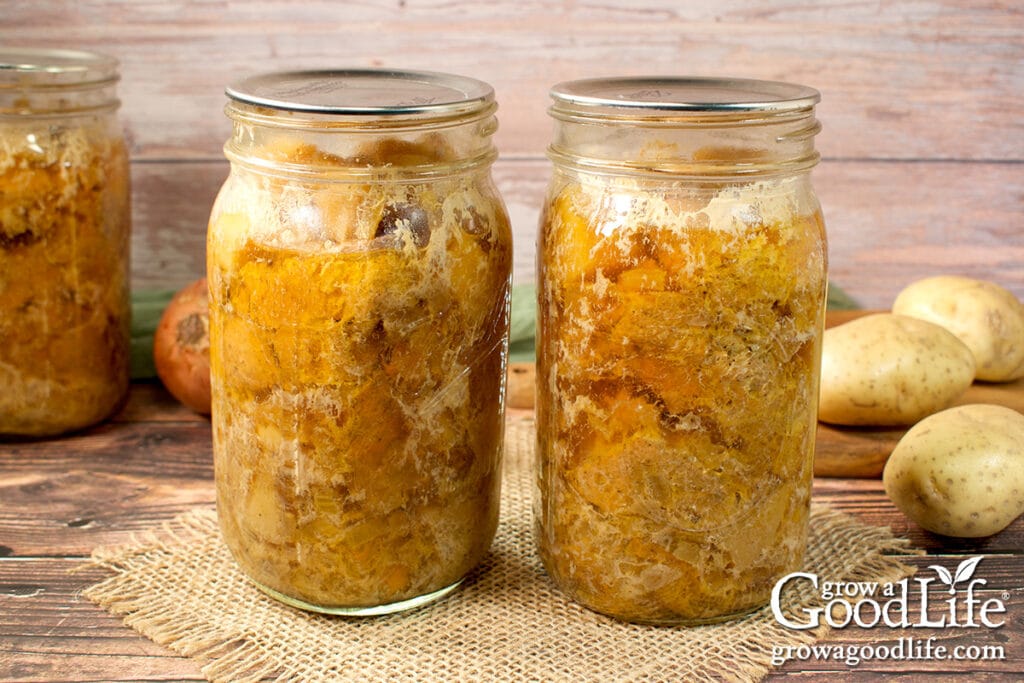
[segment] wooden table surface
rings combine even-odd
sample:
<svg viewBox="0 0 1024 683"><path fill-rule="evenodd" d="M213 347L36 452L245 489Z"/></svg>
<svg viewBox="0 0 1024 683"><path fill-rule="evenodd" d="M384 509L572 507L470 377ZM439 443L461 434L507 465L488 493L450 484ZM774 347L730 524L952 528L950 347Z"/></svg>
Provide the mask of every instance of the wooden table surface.
<svg viewBox="0 0 1024 683"><path fill-rule="evenodd" d="M203 680L197 664L145 639L81 596L80 591L105 576L102 570L68 573L83 563L96 546L130 541L132 532L148 529L192 507L213 504L210 422L183 409L156 383L135 383L127 407L112 421L68 438L27 443L0 444L0 681L182 681ZM880 672L898 673L906 680L930 680L937 672L959 676L974 671L974 680L1007 680L1024 671L1024 519L994 537L972 541L945 539L920 530L889 503L878 480L818 479L813 496L870 524L887 526L928 554L908 560L928 576L936 575L929 565L939 564L953 571L964 558L985 555L974 576L988 580L982 597L1001 599L1006 603L1005 626L997 628L898 631L887 627L833 631L824 643L892 646L902 635L921 640L933 637L950 646L1003 647L1004 658L992 661L867 661L854 668L832 660L791 661L770 675L769 680L815 680L841 671L844 679L874 680Z"/></svg>

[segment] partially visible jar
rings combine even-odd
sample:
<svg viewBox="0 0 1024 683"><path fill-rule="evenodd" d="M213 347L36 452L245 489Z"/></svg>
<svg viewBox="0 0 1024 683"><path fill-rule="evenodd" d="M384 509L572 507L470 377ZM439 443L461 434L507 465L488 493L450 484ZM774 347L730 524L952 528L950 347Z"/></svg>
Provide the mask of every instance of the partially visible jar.
<svg viewBox="0 0 1024 683"><path fill-rule="evenodd" d="M43 437L83 428L107 418L123 404L129 387L130 300L129 295L129 162L121 128L116 118L118 67L116 59L88 52L19 48L0 48L0 388L0 436Z"/></svg>
<svg viewBox="0 0 1024 683"><path fill-rule="evenodd" d="M767 603L775 580L801 565L808 526L827 259L822 215L808 176L818 157L814 149L816 90L795 85L744 80L635 78L563 82L552 90L556 135L548 153L555 165L539 238L538 443L536 534L545 567L558 586L584 606L624 620L657 623L698 623L724 619Z"/></svg>
<svg viewBox="0 0 1024 683"><path fill-rule="evenodd" d="M380 614L416 607L450 592L484 557L494 536L498 515L512 254L509 218L491 178L495 104L491 87L471 79L432 73L366 70L276 73L252 77L228 88L233 133L225 148L232 170L213 207L208 236L214 453L219 521L227 544L243 571L270 595L304 609L348 615Z"/></svg>

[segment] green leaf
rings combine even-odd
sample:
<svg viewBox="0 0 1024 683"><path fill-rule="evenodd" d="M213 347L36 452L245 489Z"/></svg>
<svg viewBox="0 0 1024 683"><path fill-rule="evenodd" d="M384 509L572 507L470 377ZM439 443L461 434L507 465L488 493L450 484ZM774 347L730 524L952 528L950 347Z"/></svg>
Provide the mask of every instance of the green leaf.
<svg viewBox="0 0 1024 683"><path fill-rule="evenodd" d="M514 344L518 341L528 340L532 341L535 335L536 321L536 290L534 285L517 285L512 288L511 299L511 308L510 341Z"/></svg>
<svg viewBox="0 0 1024 683"><path fill-rule="evenodd" d="M830 282L828 286L827 301L827 306L828 310L855 310L860 308L858 302L847 294L838 286Z"/></svg>
<svg viewBox="0 0 1024 683"><path fill-rule="evenodd" d="M170 290L140 290L132 292L131 347L131 375L133 379L148 379L156 377L156 373L153 358L153 337L163 312L175 292Z"/></svg>

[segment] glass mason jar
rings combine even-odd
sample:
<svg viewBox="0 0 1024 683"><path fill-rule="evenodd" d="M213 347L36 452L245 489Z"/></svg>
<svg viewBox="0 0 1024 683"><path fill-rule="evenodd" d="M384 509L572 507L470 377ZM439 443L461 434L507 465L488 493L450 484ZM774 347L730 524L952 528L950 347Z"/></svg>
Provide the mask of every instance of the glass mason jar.
<svg viewBox="0 0 1024 683"><path fill-rule="evenodd" d="M213 435L218 511L224 538L243 571L270 595L301 608L337 614L383 614L422 605L451 591L487 553L498 519L512 252L509 219L491 177L496 107L491 87L477 80L433 73L365 70L273 73L253 77L227 88L233 133L224 148L232 170L213 207L208 234Z"/></svg>
<svg viewBox="0 0 1024 683"><path fill-rule="evenodd" d="M122 405L128 393L130 328L129 265L130 216L128 155L116 114L119 104L115 90L118 74L116 59L86 52L21 48L0 48L0 388L0 435L26 437L53 435L89 426L108 417Z"/></svg>
<svg viewBox="0 0 1024 683"><path fill-rule="evenodd" d="M814 149L816 90L795 85L747 80L630 78L567 82L552 89L555 136L549 151L555 170L542 218L538 260L539 298L536 537L546 569L562 591L589 608L624 620L654 623L698 623L723 619L766 604L776 579L801 565L808 524L827 260L823 220L808 174L819 158Z"/></svg>

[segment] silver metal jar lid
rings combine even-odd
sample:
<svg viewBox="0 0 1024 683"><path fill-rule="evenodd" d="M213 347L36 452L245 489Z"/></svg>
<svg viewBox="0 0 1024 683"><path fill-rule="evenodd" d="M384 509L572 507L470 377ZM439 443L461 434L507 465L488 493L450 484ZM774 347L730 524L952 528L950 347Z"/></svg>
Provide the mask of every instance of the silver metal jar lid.
<svg viewBox="0 0 1024 683"><path fill-rule="evenodd" d="M68 86L77 87L110 84L118 79L118 60L108 55L84 51L36 48L0 48L0 87L22 86Z"/></svg>
<svg viewBox="0 0 1024 683"><path fill-rule="evenodd" d="M248 77L226 87L227 96L236 102L280 110L318 114L365 116L389 116L400 115L423 116L428 118L458 116L494 108L494 92L490 85L475 79L436 72L374 69L347 69L343 70L308 70L265 73Z"/></svg>
<svg viewBox="0 0 1024 683"><path fill-rule="evenodd" d="M820 100L820 93L813 88L784 82L725 78L675 77L622 77L577 80L558 83L549 92L555 103L552 108L552 114L603 116L655 117L675 114L772 113L783 113L809 109Z"/></svg>

